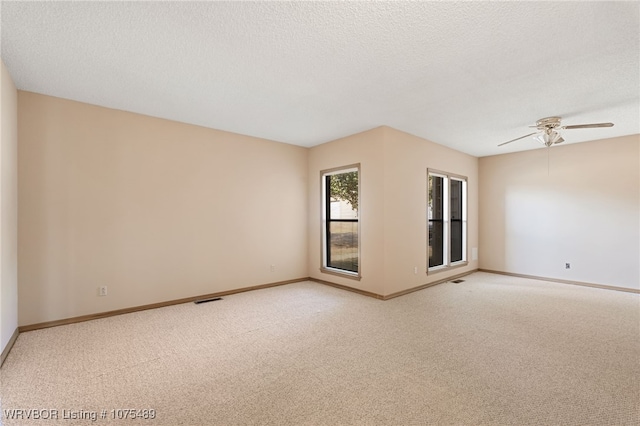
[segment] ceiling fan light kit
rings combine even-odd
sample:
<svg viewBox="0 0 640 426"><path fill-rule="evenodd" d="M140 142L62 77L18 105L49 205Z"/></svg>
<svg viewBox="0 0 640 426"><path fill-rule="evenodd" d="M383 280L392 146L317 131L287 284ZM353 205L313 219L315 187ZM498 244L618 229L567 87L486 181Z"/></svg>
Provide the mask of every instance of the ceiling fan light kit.
<svg viewBox="0 0 640 426"><path fill-rule="evenodd" d="M554 144L562 143L564 140L559 133L554 130L544 130L546 131L542 134L535 136L534 139L539 142L548 147Z"/></svg>
<svg viewBox="0 0 640 426"><path fill-rule="evenodd" d="M557 130L567 130L583 128L613 127L613 123L597 123L576 125L562 126L561 123L561 117L554 116L552 117L548 117L537 120L536 125L530 127L538 129L537 131L503 143L497 146L502 146L521 139L534 135L534 139L541 143L547 147L564 142L563 138Z"/></svg>

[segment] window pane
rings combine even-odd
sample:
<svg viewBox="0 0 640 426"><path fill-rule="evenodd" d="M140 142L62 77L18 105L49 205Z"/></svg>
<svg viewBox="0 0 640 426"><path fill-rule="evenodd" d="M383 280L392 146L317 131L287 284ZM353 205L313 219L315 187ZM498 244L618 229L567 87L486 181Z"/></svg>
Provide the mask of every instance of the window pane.
<svg viewBox="0 0 640 426"><path fill-rule="evenodd" d="M444 241L444 223L441 221L429 221L429 267L431 267L443 265L443 257L444 249L443 245Z"/></svg>
<svg viewBox="0 0 640 426"><path fill-rule="evenodd" d="M451 262L457 262L463 260L463 222L460 220L456 221L451 221Z"/></svg>
<svg viewBox="0 0 640 426"><path fill-rule="evenodd" d="M443 195L444 187L443 189L444 178L442 177L429 175L429 189L428 212L428 219L434 219L443 220Z"/></svg>
<svg viewBox="0 0 640 426"><path fill-rule="evenodd" d="M463 182L455 179L450 179L450 201L451 223L450 256L451 262L455 262L463 260L463 197Z"/></svg>
<svg viewBox="0 0 640 426"><path fill-rule="evenodd" d="M358 171L351 172L336 174L327 176L327 182L329 190L330 206L329 219L358 219Z"/></svg>
<svg viewBox="0 0 640 426"><path fill-rule="evenodd" d="M429 175L428 209L429 229L429 267L431 267L443 265L444 261L444 207L443 199L444 195L444 177L439 176Z"/></svg>
<svg viewBox="0 0 640 426"><path fill-rule="evenodd" d="M450 179L450 204L451 220L462 220L462 216L463 206L462 204L463 182L455 179Z"/></svg>
<svg viewBox="0 0 640 426"><path fill-rule="evenodd" d="M358 222L329 222L329 233L327 237L328 244L327 265L329 267L341 269L353 272L358 272Z"/></svg>

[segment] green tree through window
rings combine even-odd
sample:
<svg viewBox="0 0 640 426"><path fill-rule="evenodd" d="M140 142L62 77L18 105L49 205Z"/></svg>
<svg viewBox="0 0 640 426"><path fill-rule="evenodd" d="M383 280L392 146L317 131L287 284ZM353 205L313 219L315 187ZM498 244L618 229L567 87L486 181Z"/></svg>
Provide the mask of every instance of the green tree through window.
<svg viewBox="0 0 640 426"><path fill-rule="evenodd" d="M330 188L331 192L331 196L337 200L342 200L348 202L354 210L358 211L358 172L356 171L332 175L331 178Z"/></svg>

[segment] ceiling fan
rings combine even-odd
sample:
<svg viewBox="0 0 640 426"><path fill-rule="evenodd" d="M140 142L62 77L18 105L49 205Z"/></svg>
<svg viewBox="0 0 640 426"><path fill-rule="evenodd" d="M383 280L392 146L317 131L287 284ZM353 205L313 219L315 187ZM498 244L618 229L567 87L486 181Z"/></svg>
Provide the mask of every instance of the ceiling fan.
<svg viewBox="0 0 640 426"><path fill-rule="evenodd" d="M554 116L543 118L537 121L535 126L528 126L533 128L537 128L537 131L500 144L497 146L502 146L510 143L533 135L538 135L533 138L547 147L552 145L562 143L564 140L558 131L559 130L565 130L585 128L612 127L614 123L598 123L561 126L561 117Z"/></svg>

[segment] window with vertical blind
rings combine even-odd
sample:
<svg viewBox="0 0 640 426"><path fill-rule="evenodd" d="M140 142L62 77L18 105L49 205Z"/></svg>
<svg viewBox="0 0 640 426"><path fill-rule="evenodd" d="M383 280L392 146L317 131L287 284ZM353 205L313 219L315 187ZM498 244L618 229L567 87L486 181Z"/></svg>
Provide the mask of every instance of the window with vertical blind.
<svg viewBox="0 0 640 426"><path fill-rule="evenodd" d="M428 170L428 204L427 208L428 218L428 271L431 272L467 264L467 178L433 170Z"/></svg>
<svg viewBox="0 0 640 426"><path fill-rule="evenodd" d="M343 274L354 277L359 277L360 270L359 229L359 166L355 165L344 168L322 172L323 216L323 258L322 269L326 272Z"/></svg>

